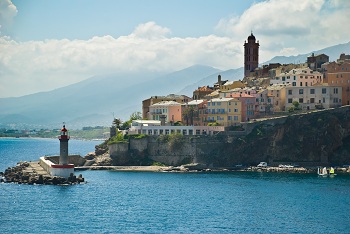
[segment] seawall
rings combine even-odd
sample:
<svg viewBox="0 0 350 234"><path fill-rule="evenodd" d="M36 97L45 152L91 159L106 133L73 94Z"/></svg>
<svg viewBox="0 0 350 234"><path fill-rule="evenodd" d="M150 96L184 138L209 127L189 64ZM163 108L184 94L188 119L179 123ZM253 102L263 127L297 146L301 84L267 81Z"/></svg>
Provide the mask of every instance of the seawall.
<svg viewBox="0 0 350 234"><path fill-rule="evenodd" d="M294 163L304 166L324 166L350 164L350 106L345 106L338 108L311 112L246 123L242 123L243 131L228 131L212 136L192 136L172 135L150 136L140 139L130 139L128 143L117 143L109 146L109 151L115 165L140 165L146 160L151 160L174 166L189 163L200 163L209 166L231 166L236 164L255 165L261 161L265 161L272 165L277 165L281 163Z"/></svg>

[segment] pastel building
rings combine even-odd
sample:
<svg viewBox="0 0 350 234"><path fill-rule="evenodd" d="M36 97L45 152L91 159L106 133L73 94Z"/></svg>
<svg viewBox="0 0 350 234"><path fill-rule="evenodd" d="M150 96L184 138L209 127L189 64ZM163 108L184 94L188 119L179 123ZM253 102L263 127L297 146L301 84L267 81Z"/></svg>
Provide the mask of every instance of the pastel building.
<svg viewBox="0 0 350 234"><path fill-rule="evenodd" d="M194 91L193 92L193 100L197 100L204 99L206 95L207 95L213 92L214 90L215 89L208 86L203 86L201 87L200 87Z"/></svg>
<svg viewBox="0 0 350 234"><path fill-rule="evenodd" d="M159 102L166 101L174 101L182 104L185 103L186 103L192 100L191 98L185 95L182 95L170 94L166 96L152 96L149 98L142 101L142 118L145 119L151 119L150 114L150 106Z"/></svg>
<svg viewBox="0 0 350 234"><path fill-rule="evenodd" d="M286 89L285 91L286 86L291 86L291 84L275 84L277 85L272 85L268 87L267 86L268 96L273 97L273 106L274 112L284 111L285 109L285 97Z"/></svg>
<svg viewBox="0 0 350 234"><path fill-rule="evenodd" d="M261 114L268 114L274 111L273 105L274 101L273 99L274 97L270 94L269 93L267 89L261 89L259 90L258 90L257 94L253 95L255 96L255 109L258 115Z"/></svg>
<svg viewBox="0 0 350 234"><path fill-rule="evenodd" d="M207 121L210 122L216 122L220 124L222 126L231 126L241 122L242 120L242 104L240 100L233 98L216 98L209 100L207 104L208 108L208 112Z"/></svg>
<svg viewBox="0 0 350 234"><path fill-rule="evenodd" d="M180 103L173 101L164 101L151 105L149 108L150 120L161 120L164 115L165 119L165 122L173 124L174 123L182 120L181 107L181 103Z"/></svg>
<svg viewBox="0 0 350 234"><path fill-rule="evenodd" d="M182 124L187 126L191 125L198 126L202 126L206 125L207 119L207 100L193 100L185 104L182 104L181 108L182 118Z"/></svg>
<svg viewBox="0 0 350 234"><path fill-rule="evenodd" d="M298 68L288 71L290 72L285 72L281 73L274 78L270 78L270 83L271 85L276 84L290 84L295 87L312 86L318 83L323 83L323 77L322 73L313 70L309 68Z"/></svg>
<svg viewBox="0 0 350 234"><path fill-rule="evenodd" d="M228 81L220 87L221 92L222 91L226 91L231 90L237 88L241 88L245 87L245 86L242 81Z"/></svg>
<svg viewBox="0 0 350 234"><path fill-rule="evenodd" d="M242 122L249 121L254 118L255 118L255 97L251 95L249 95L245 93L231 93L233 94L229 94L225 97L230 98L234 98L240 101L241 101L241 114Z"/></svg>
<svg viewBox="0 0 350 234"><path fill-rule="evenodd" d="M325 70L325 74L328 84L331 86L340 86L342 89L342 105L350 105L350 59L346 60L346 55L342 55L344 59L339 59L340 62L333 62L321 65L323 66L321 67Z"/></svg>
<svg viewBox="0 0 350 234"><path fill-rule="evenodd" d="M289 107L293 106L293 102L296 101L300 104L301 109L306 110L310 110L323 108L327 109L328 108L338 107L341 106L342 100L342 86L330 86L327 84L319 84L314 86L301 87L287 86L285 88L285 101L286 99L285 107L287 111Z"/></svg>

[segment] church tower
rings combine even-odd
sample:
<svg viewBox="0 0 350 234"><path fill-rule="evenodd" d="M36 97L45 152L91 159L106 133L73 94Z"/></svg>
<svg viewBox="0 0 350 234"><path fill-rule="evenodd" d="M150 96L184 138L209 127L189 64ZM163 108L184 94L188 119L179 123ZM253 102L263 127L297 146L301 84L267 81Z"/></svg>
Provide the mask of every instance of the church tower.
<svg viewBox="0 0 350 234"><path fill-rule="evenodd" d="M248 37L248 41L249 42L245 41L244 46L244 75L245 77L249 77L251 71L255 71L253 70L258 67L259 61L259 41L256 42L256 39L252 32L251 31L251 35Z"/></svg>

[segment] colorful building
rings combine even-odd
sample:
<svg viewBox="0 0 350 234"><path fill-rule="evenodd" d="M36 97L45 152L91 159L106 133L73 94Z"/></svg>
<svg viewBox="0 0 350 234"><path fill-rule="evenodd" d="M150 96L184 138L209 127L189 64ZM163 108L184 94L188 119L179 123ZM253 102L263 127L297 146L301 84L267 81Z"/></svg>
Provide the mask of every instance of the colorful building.
<svg viewBox="0 0 350 234"><path fill-rule="evenodd" d="M287 111L289 107L293 106L293 102L298 102L302 110L325 109L337 107L341 106L342 100L341 102L342 96L342 86L330 86L327 84L317 84L319 85L304 87L300 87L286 86L285 89L286 100L285 107Z"/></svg>
<svg viewBox="0 0 350 234"><path fill-rule="evenodd" d="M341 86L342 90L342 105L349 105L350 103L350 60L343 59L345 60L339 60L342 62L333 62L325 64L322 65L322 67L325 72L325 76L329 86ZM346 58L344 54L342 58Z"/></svg>
<svg viewBox="0 0 350 234"><path fill-rule="evenodd" d="M166 96L153 96L150 98L146 99L142 101L142 118L145 119L151 119L150 116L149 111L150 113L150 106L157 103L164 101L174 101L182 104L185 103L186 103L192 100L191 98L185 95L180 95L170 94Z"/></svg>
<svg viewBox="0 0 350 234"><path fill-rule="evenodd" d="M208 112L207 121L210 122L217 122L219 125L224 126L231 126L241 122L242 120L242 104L240 100L233 98L216 98L208 101L207 105L208 107Z"/></svg>
<svg viewBox="0 0 350 234"><path fill-rule="evenodd" d="M207 121L207 100L194 100L185 104L182 104L181 108L182 116L182 124L187 126L191 125L198 126L202 126L206 125Z"/></svg>
<svg viewBox="0 0 350 234"><path fill-rule="evenodd" d="M164 101L151 105L149 108L150 120L157 120L161 121L162 117L166 117L164 119L166 123L170 123L171 125L178 121L181 121L182 118L181 113L181 103L180 103L173 101Z"/></svg>
<svg viewBox="0 0 350 234"><path fill-rule="evenodd" d="M322 73L313 70L309 68L296 68L298 69L293 69L288 72L285 72L281 73L274 78L270 78L270 83L271 85L276 84L290 84L295 87L313 86L314 85L318 83L320 84L323 83L323 77Z"/></svg>
<svg viewBox="0 0 350 234"><path fill-rule="evenodd" d="M254 96L243 93L231 93L233 94L229 94L225 97L230 98L234 98L240 101L241 101L241 112L242 122L250 121L252 119L256 117L255 114L255 98Z"/></svg>

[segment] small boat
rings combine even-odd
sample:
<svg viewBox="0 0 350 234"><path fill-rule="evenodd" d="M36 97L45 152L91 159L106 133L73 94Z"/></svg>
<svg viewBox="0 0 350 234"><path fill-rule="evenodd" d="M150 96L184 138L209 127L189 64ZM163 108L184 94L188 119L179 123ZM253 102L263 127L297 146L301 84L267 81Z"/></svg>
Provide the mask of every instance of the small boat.
<svg viewBox="0 0 350 234"><path fill-rule="evenodd" d="M317 172L319 176L328 176L327 168L325 167L321 168L318 168L318 171Z"/></svg>
<svg viewBox="0 0 350 234"><path fill-rule="evenodd" d="M329 171L328 171L326 167L321 168L319 167L317 171L317 172L319 176L328 177L326 176L334 177L336 175L333 167L331 167Z"/></svg>
<svg viewBox="0 0 350 234"><path fill-rule="evenodd" d="M334 171L334 169L335 168L331 167L329 173L329 174L331 177L336 175Z"/></svg>

